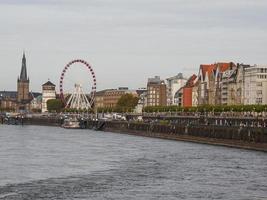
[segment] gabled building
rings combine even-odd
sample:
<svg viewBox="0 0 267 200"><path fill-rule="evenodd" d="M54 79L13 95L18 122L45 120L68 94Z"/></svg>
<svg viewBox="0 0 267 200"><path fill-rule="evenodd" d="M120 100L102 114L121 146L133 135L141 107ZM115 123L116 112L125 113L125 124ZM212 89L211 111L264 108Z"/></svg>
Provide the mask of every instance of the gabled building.
<svg viewBox="0 0 267 200"><path fill-rule="evenodd" d="M231 63L218 63L207 65L200 65L198 79L199 79L198 90L198 104L201 105L206 105L204 104L213 105L220 105L221 103L221 92L220 83L221 77L223 72L229 69L236 67L234 63L230 62Z"/></svg>
<svg viewBox="0 0 267 200"><path fill-rule="evenodd" d="M251 67L250 65L238 64L237 65L237 66L233 68L229 69L222 73L221 80L221 87L220 85L221 91L221 104L224 105L240 105L244 104L244 87L245 89L244 81L245 69Z"/></svg>
<svg viewBox="0 0 267 200"><path fill-rule="evenodd" d="M201 105L209 104L209 96L214 93L214 86L212 83L214 82L215 72L216 68L214 64L210 64L212 65L200 65L198 78L200 79L198 90L198 104Z"/></svg>
<svg viewBox="0 0 267 200"><path fill-rule="evenodd" d="M182 98L182 104L184 107L188 107L197 106L192 104L196 104L194 103L193 102L193 95L195 95L196 95L195 93L193 94L193 90L196 82L197 81L197 77L194 73L188 80L184 87L182 87L183 90L182 95L183 93Z"/></svg>

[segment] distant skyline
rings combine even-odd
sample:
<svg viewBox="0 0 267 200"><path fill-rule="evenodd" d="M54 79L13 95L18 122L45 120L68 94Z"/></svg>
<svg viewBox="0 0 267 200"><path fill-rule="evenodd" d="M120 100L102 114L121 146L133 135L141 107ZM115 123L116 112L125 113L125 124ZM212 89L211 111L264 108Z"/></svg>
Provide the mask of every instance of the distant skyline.
<svg viewBox="0 0 267 200"><path fill-rule="evenodd" d="M26 54L28 74L30 78L30 91L41 91L41 85L49 79L55 83L58 91L59 79L62 68L72 59L80 58L89 62L93 67L97 77L98 90L108 88L116 88L123 85L132 88L146 87L147 78L158 75L165 79L181 72L187 77L198 72L199 64L210 64L216 62L235 62L250 64L267 64L267 1L263 0L252 1L248 0L226 0L222 1L212 0L139 0L131 1L121 0L0 0L0 58L1 62L0 69L0 90L16 90L16 80L20 73L23 50ZM74 79L79 75L83 81L88 79L82 69L80 73L76 71L69 79Z"/></svg>

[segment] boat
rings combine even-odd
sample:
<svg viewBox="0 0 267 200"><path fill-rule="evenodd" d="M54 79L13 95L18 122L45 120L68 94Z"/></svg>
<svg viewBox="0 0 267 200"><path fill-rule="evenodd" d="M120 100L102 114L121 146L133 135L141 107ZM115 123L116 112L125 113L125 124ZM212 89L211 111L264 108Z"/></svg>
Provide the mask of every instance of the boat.
<svg viewBox="0 0 267 200"><path fill-rule="evenodd" d="M65 119L62 125L62 128L71 129L79 129L81 128L79 120L76 118L68 118L66 119Z"/></svg>

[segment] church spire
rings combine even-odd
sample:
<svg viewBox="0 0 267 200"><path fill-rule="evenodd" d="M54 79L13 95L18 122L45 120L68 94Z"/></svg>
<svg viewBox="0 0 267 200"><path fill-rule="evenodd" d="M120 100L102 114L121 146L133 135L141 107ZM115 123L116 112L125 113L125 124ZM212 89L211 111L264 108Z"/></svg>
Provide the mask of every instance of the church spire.
<svg viewBox="0 0 267 200"><path fill-rule="evenodd" d="M21 71L19 79L22 81L27 81L28 80L27 75L26 61L25 52L23 52L22 64Z"/></svg>

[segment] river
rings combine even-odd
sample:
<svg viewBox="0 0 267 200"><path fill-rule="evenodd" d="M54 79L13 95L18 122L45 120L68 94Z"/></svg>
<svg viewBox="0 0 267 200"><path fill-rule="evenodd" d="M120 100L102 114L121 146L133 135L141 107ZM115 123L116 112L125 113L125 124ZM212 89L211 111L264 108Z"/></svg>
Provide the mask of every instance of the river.
<svg viewBox="0 0 267 200"><path fill-rule="evenodd" d="M240 199L254 200L267 199L267 153L216 146L174 141L103 132L97 132L90 130L68 130L56 127L30 126L16 126L0 125L0 199L23 199L27 200L44 199L97 199L112 199L116 200L125 199L136 199L140 200L157 199Z"/></svg>

